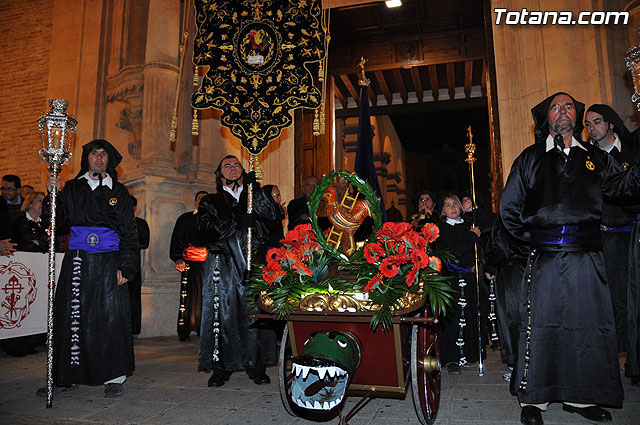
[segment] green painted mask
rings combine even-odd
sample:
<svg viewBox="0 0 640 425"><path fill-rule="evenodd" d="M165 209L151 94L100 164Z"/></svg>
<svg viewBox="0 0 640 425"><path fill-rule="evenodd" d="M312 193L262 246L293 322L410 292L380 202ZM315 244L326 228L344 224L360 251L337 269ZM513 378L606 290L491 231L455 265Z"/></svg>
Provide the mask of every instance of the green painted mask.
<svg viewBox="0 0 640 425"><path fill-rule="evenodd" d="M295 376L292 383L292 399L300 407L311 410L331 410L337 406L343 401L346 390L360 362L361 356L361 345L355 336L348 332L326 331L318 331L313 333L305 343L302 355L292 359L292 370Z"/></svg>

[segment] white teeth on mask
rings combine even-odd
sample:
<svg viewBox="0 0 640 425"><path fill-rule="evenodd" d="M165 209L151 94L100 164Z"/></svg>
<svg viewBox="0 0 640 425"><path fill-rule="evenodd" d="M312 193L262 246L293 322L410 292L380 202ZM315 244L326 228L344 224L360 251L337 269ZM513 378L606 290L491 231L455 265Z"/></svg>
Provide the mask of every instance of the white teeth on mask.
<svg viewBox="0 0 640 425"><path fill-rule="evenodd" d="M316 369L318 373L320 380L324 379L324 377L327 371L327 368L320 368Z"/></svg>
<svg viewBox="0 0 640 425"><path fill-rule="evenodd" d="M311 409L313 409L313 405L308 401L305 401L306 408Z"/></svg>
<svg viewBox="0 0 640 425"><path fill-rule="evenodd" d="M328 368L329 375L331 378L335 377L337 372L336 368L330 367L332 368Z"/></svg>
<svg viewBox="0 0 640 425"><path fill-rule="evenodd" d="M314 404L314 409L318 410L322 410L322 407L318 401L315 401Z"/></svg>
<svg viewBox="0 0 640 425"><path fill-rule="evenodd" d="M303 369L302 378L305 379L306 379L310 371L310 367L302 366L301 366Z"/></svg>
<svg viewBox="0 0 640 425"><path fill-rule="evenodd" d="M323 410L330 410L330 406L328 402L324 402L323 405Z"/></svg>

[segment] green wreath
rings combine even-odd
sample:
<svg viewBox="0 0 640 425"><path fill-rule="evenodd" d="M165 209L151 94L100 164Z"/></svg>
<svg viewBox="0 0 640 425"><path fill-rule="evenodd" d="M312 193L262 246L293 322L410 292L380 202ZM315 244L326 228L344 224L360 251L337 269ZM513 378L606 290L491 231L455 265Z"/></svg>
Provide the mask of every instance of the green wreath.
<svg viewBox="0 0 640 425"><path fill-rule="evenodd" d="M381 229L382 223L382 217L379 199L377 195L370 185L364 180L354 173L343 171L331 171L323 176L321 180L316 184L309 200L309 213L312 225L312 229L318 242L331 256L337 260L347 262L354 262L358 261L363 257L364 251L364 247L360 247L349 257L335 248L327 241L318 225L317 216L317 209L321 199L322 194L331 186L336 178L342 178L358 189L360 194L369 202L370 206L371 215L374 222L369 242L376 242L376 232Z"/></svg>

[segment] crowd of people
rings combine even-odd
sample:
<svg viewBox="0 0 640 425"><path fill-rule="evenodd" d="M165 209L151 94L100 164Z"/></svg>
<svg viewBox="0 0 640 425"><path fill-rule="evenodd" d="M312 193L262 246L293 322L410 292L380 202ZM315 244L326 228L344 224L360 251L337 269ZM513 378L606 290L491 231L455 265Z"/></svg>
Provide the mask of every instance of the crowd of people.
<svg viewBox="0 0 640 425"><path fill-rule="evenodd" d="M442 273L448 275L455 294L451 308L438 324L441 363L449 374L461 374L461 368L483 361L488 341L493 338L509 371L505 375L520 403L522 424L543 424L542 413L550 402L562 402L565 411L579 414L593 421L609 422L612 415L601 406L621 407L623 396L617 353L626 352L625 373L633 385L640 385L639 291L640 143L610 106L597 104L588 108L566 93L556 93L533 108L534 142L515 159L500 202L499 216L485 208L469 193L445 193L438 198L428 189L415 194L415 212L405 219L418 230L427 223L437 223L440 234L433 247L452 256ZM107 398L121 395L126 377L134 371L133 335L140 333L140 250L149 247L149 226L135 215L136 200L118 180L115 169L122 157L108 141L97 139L84 146L80 173L62 186L59 177L49 174L46 193L22 186L19 177L7 174L2 180L0 255L11 255L15 250L45 252L48 248L48 207L52 188L61 188L59 200L59 227L69 229L54 307L54 379L58 389L69 389L78 384L104 384ZM285 232L310 220L308 202L318 179L312 176L303 179L303 196L289 201L286 211L277 185L256 185L255 173L247 173L238 158L228 154L217 166L215 191L194 193L194 209L176 218L168 254L181 274L176 331L179 341L189 341L193 332L199 336L198 370L211 373L208 386L223 386L235 370L244 370L257 385L270 383L265 367L276 362L276 327L253 317L244 282L247 277L247 228L252 228L252 264L264 264L267 250L278 246ZM398 221L404 218L392 204L386 215ZM249 185L253 186L252 213L247 212ZM495 308L498 320L490 324L491 315ZM588 141L581 139L586 126Z"/></svg>

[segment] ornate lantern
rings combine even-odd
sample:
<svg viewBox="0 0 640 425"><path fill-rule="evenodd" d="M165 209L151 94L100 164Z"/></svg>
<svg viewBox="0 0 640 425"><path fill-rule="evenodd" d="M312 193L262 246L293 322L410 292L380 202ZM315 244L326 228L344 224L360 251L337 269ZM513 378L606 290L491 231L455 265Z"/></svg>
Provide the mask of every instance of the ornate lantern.
<svg viewBox="0 0 640 425"><path fill-rule="evenodd" d="M53 99L48 102L51 109L45 116L44 112L38 119L40 130L42 134L42 148L39 153L42 157L45 163L49 164L49 170L56 176L59 172L61 166L65 164L72 155L70 151L72 137L76 130L77 120L65 111L69 103L62 99ZM53 366L53 306L55 279L55 240L57 187L53 187L50 197L49 257L48 270L48 304L47 327L47 381L46 385L47 399L46 408L52 408Z"/></svg>
<svg viewBox="0 0 640 425"><path fill-rule="evenodd" d="M70 151L72 137L76 130L77 122L75 118L66 112L68 102L62 99L54 99L49 100L50 110L46 115L42 114L38 120L39 124L39 128L42 134L42 149L39 153L43 158L43 160L53 168L57 168L65 164L72 155Z"/></svg>
<svg viewBox="0 0 640 425"><path fill-rule="evenodd" d="M627 66L631 72L633 79L634 93L631 98L632 102L634 102L638 111L640 111L640 45L636 44L629 49L625 58L626 67ZM640 38L640 29L639 28L636 33Z"/></svg>

